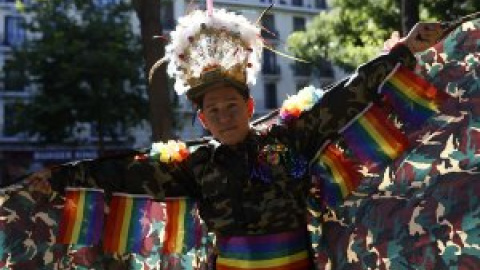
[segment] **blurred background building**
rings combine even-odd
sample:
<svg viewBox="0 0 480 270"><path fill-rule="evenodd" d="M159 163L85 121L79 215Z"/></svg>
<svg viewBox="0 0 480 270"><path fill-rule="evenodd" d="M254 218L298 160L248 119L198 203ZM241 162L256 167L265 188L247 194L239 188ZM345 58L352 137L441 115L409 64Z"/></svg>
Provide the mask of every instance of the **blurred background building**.
<svg viewBox="0 0 480 270"><path fill-rule="evenodd" d="M83 126L82 131L71 136L80 137L84 143L79 146L66 146L60 142L54 145L42 145L33 137L17 133L14 129L18 103L27 102L35 90L31 86L22 84L19 72L5 68L5 64L11 59L12 48L21 44L28 36L22 27L23 15L15 8L15 0L0 0L0 162L0 186L16 177L52 164L56 164L72 160L98 157L95 142L95 128L89 125ZM327 62L314 75L310 66L273 53L267 49L263 51L263 65L256 84L251 90L256 102L256 117L261 116L280 106L285 98L307 85L312 84L319 86L332 83L336 78L344 76ZM262 31L262 36L270 46L279 51L285 51L287 37L293 32L304 30L310 20L322 10L327 8L325 0L277 0L273 9L262 17L262 25L269 31ZM183 98L173 97L177 105L177 117L180 124L176 132L179 139L190 139L205 134L198 122L192 125L193 112L190 104ZM126 134L119 139L106 145L106 149L112 152L136 148L148 147L150 141L150 130L148 124L126 130ZM263 11L270 6L273 0L216 0L214 5L218 8L222 7L241 14L254 21L258 18ZM175 27L176 19L185 13L191 6L204 7L204 1L178 0L162 0L162 28L166 34ZM132 21L135 31L140 31L135 14L132 10ZM102 0L102 2L114 2L119 0Z"/></svg>

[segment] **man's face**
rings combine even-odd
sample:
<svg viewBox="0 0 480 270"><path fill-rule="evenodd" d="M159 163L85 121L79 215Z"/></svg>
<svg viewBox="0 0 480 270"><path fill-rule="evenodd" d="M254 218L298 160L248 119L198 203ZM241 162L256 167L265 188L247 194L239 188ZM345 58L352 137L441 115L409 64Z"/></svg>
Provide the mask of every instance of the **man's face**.
<svg viewBox="0 0 480 270"><path fill-rule="evenodd" d="M234 88L230 86L219 86L210 90L204 95L203 102L203 107L199 116L205 128L211 132L213 136L223 144L228 145L234 145L243 141L246 137L249 131L249 122L253 109L253 100L245 100L243 96Z"/></svg>

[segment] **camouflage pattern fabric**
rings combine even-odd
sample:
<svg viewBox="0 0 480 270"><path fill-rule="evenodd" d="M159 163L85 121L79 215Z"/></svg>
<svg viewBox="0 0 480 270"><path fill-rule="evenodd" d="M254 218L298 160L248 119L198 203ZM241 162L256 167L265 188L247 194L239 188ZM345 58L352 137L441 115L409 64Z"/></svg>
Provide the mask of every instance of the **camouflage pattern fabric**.
<svg viewBox="0 0 480 270"><path fill-rule="evenodd" d="M480 70L480 20L465 24L447 38L446 42L435 47L419 56L419 72L441 89L456 97L456 102L449 103L442 112L420 130L411 131L410 138L419 142L418 146L391 165L383 172L377 172L365 180L363 184L344 204L321 215L314 212L310 227L314 246L317 253L317 269L476 269L480 263L480 198L480 183L478 163L480 136L479 130L480 118L480 81L478 77ZM0 192L0 269L212 269L205 261L211 251L209 238L204 239L205 246L188 254L165 256L160 253L161 234L164 224L164 210L160 203L151 232L151 242L141 254L130 254L120 257L103 254L99 246L90 247L68 246L55 244L58 222L64 198L56 193L49 196L29 192L23 183Z"/></svg>
<svg viewBox="0 0 480 270"><path fill-rule="evenodd" d="M319 232L318 269L480 269L480 129L480 19L464 24L441 43L418 56L419 62L418 72L430 81L439 89L449 93L456 99L446 104L441 114L434 117L421 130L413 130L409 135L411 140L419 143L416 147L382 172L368 178L364 183L344 204L334 211L328 211L323 216L323 224L313 227Z"/></svg>
<svg viewBox="0 0 480 270"><path fill-rule="evenodd" d="M155 203L153 220L148 238L141 254L128 254L121 256L114 256L110 254L104 254L101 245L90 247L75 245L70 246L54 243L58 232L58 225L65 198L54 193L50 198L38 193L30 193L27 188L20 185L4 190L1 195L0 210L0 269L109 269L113 270L130 269L207 269L206 261L198 261L202 258L206 258L209 238L204 237L204 247L194 250L187 254L177 254L167 255L161 253L161 234L165 225L165 205L161 203Z"/></svg>

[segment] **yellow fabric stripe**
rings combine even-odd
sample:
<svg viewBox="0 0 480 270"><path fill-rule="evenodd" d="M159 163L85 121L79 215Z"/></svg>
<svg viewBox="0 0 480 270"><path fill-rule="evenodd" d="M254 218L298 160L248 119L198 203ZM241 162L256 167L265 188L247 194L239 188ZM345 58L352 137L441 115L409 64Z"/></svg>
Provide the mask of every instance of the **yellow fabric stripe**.
<svg viewBox="0 0 480 270"><path fill-rule="evenodd" d="M301 251L301 252L288 256L279 258L264 260L247 260L231 259L219 257L217 263L225 266L239 268L247 268L249 267L262 268L279 267L291 263L306 259L308 258L308 251Z"/></svg>
<svg viewBox="0 0 480 270"><path fill-rule="evenodd" d="M396 158L397 152L397 151L391 147L391 146L385 139L378 131L375 127L371 125L371 124L368 120L363 117L359 117L359 122L380 146L384 153L385 153L392 159Z"/></svg>
<svg viewBox="0 0 480 270"><path fill-rule="evenodd" d="M82 191L78 191L79 193L78 201L76 207L76 213L75 222L72 234L72 243L77 243L79 239L80 232L83 222L83 218L85 203L85 191L81 190Z"/></svg>
<svg viewBox="0 0 480 270"><path fill-rule="evenodd" d="M401 92L407 96L413 101L416 103L420 104L420 105L436 112L439 112L439 110L434 102L429 101L415 93L415 90L410 89L413 87L408 85L400 79L395 77L391 77L390 82L394 85L399 89L401 89Z"/></svg>
<svg viewBox="0 0 480 270"><path fill-rule="evenodd" d="M180 200L179 199L178 205L179 203L178 210L178 218L177 229L176 234L177 234L175 246L175 252L181 253L183 248L183 244L185 237L185 230L184 226L185 220L185 215L189 214L190 213L185 213L186 209L186 203L184 199Z"/></svg>
<svg viewBox="0 0 480 270"><path fill-rule="evenodd" d="M130 197L126 197L123 220L122 223L121 232L119 236L117 237L120 237L119 241L119 245L118 249L119 253L125 253L126 251L127 244L129 231L130 223L132 213L133 199Z"/></svg>
<svg viewBox="0 0 480 270"><path fill-rule="evenodd" d="M340 169L337 167L335 162L330 158L326 155L322 155L321 159L330 169L332 173L334 179L340 188L343 196L345 199L345 196L349 194L350 191L349 191L343 178L340 172Z"/></svg>

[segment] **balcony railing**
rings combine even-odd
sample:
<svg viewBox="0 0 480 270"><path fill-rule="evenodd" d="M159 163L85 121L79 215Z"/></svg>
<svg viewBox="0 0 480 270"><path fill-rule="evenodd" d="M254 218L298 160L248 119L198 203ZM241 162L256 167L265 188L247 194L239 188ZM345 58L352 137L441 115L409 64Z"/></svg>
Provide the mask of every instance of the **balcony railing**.
<svg viewBox="0 0 480 270"><path fill-rule="evenodd" d="M280 75L281 71L280 66L276 65L263 65L262 68L262 74L267 75Z"/></svg>
<svg viewBox="0 0 480 270"><path fill-rule="evenodd" d="M294 75L297 76L307 77L311 76L312 72L312 68L311 64L304 63L300 63L296 62L293 66Z"/></svg>
<svg viewBox="0 0 480 270"><path fill-rule="evenodd" d="M334 72L332 64L328 61L324 59L320 59L315 65L316 67L315 73L319 73L314 75L324 77L334 77Z"/></svg>

